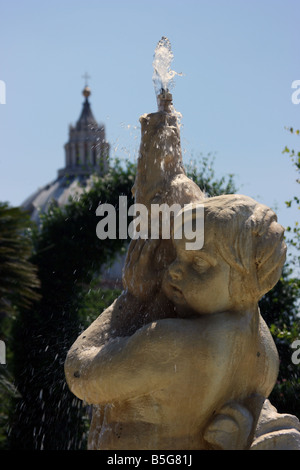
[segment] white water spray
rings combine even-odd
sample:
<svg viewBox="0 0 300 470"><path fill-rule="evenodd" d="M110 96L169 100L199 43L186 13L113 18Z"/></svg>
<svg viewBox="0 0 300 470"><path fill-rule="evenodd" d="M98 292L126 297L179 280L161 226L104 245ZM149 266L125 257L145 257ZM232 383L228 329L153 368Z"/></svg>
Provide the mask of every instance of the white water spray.
<svg viewBox="0 0 300 470"><path fill-rule="evenodd" d="M153 82L156 96L163 92L168 92L174 85L174 76L183 74L178 73L171 69L171 64L174 56L171 48L171 44L168 38L163 36L158 43L155 50L153 62Z"/></svg>

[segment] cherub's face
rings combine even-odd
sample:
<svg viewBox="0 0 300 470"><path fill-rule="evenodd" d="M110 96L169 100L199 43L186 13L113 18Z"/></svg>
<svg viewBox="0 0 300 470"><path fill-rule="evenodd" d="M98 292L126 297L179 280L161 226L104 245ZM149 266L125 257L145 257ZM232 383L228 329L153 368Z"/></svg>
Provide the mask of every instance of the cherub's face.
<svg viewBox="0 0 300 470"><path fill-rule="evenodd" d="M175 305L191 309L195 312L203 314L207 314L228 311L233 307L233 303L229 293L230 267L221 257L217 252L214 246L213 240L207 240L201 250L194 251L185 249L187 240L183 239L174 240L176 251L176 258L167 271L163 281L163 289L168 298L173 301Z"/></svg>

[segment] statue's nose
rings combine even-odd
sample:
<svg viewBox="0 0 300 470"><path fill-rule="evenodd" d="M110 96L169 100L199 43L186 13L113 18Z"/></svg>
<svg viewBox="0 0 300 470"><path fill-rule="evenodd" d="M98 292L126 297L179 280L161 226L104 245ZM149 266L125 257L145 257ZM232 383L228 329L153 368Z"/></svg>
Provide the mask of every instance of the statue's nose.
<svg viewBox="0 0 300 470"><path fill-rule="evenodd" d="M169 273L170 277L174 280L181 280L183 277L183 271L181 267L175 262L174 264L173 262L169 268Z"/></svg>

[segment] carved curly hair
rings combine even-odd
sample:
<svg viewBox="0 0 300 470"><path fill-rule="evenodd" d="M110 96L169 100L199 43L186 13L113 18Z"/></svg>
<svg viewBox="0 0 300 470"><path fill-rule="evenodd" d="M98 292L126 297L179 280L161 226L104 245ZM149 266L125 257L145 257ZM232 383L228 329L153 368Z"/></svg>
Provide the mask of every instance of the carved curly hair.
<svg viewBox="0 0 300 470"><path fill-rule="evenodd" d="M230 292L233 297L238 291L239 299L251 295L253 300L257 301L275 285L280 277L286 256L286 245L284 241L284 229L277 221L277 216L271 209L249 197L237 194L229 194L204 199L200 204L204 206L204 225L205 237L213 235L219 255L231 266ZM194 218L196 213L192 210L199 204L189 204L181 211L185 213L185 222L189 216ZM240 289L245 289L248 291L243 293Z"/></svg>

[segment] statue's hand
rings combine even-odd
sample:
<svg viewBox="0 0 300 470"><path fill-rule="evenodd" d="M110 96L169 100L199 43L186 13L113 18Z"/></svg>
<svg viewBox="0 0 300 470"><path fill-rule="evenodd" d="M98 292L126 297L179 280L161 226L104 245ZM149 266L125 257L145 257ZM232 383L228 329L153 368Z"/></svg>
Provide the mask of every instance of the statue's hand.
<svg viewBox="0 0 300 470"><path fill-rule="evenodd" d="M222 408L212 420L207 427L204 433L204 439L210 444L212 449L223 450L245 450L249 444L249 438L253 423L253 417L248 409L236 402L232 402L223 406Z"/></svg>
<svg viewBox="0 0 300 470"><path fill-rule="evenodd" d="M131 241L126 258L123 274L123 282L125 289L135 296L143 300L147 298L160 288L164 271L166 267L166 255L164 246L161 240L146 239L137 239Z"/></svg>

